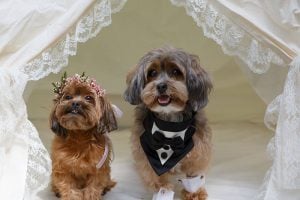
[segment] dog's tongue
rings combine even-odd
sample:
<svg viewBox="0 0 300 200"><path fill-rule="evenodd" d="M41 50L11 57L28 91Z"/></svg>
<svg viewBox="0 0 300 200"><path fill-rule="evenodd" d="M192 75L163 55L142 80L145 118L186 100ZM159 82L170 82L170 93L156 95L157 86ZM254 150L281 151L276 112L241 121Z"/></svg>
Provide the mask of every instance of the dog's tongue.
<svg viewBox="0 0 300 200"><path fill-rule="evenodd" d="M168 104L170 101L170 97L167 95L162 95L158 97L158 100L159 104L164 105Z"/></svg>

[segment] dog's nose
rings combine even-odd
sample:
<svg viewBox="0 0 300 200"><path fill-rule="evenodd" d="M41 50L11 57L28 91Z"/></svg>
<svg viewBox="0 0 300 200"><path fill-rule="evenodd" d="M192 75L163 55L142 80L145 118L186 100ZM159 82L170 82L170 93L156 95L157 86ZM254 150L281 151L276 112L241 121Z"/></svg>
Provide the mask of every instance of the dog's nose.
<svg viewBox="0 0 300 200"><path fill-rule="evenodd" d="M79 108L81 106L79 102L72 102L72 108L75 109Z"/></svg>
<svg viewBox="0 0 300 200"><path fill-rule="evenodd" d="M157 85L157 89L160 94L164 93L167 89L167 84L165 83L160 83Z"/></svg>

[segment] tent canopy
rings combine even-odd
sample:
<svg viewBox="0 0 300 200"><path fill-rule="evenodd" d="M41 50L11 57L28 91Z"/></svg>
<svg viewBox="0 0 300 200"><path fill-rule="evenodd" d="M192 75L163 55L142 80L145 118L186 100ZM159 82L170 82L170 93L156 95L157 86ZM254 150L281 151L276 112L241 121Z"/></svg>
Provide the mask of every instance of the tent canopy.
<svg viewBox="0 0 300 200"><path fill-rule="evenodd" d="M228 77L227 81L215 79L216 91L225 96L231 96L224 103L233 101L242 109L246 109L235 97L239 92L228 93L227 89L234 85L242 87L245 79L239 79L242 75L236 71L237 66L233 59L222 55L222 50L225 54L236 56L238 65L244 70L257 93L269 104L266 117L269 126L277 124L275 137L270 146L273 147L274 163L266 178L263 199L280 199L285 196L286 189L300 189L300 154L298 137L299 129L299 99L297 92L300 88L298 73L300 65L300 59L296 58L299 53L299 4L297 0L256 1L216 0L170 0L175 5L185 7L186 13L192 17L196 24L183 15L183 9L176 8L164 1L145 1L131 0L120 14L128 17L119 18L120 22L109 27L111 32L104 29L98 38L81 47L80 53L85 60L81 61L79 57L72 60L70 72L86 71L96 76L112 95L119 95L124 88L124 76L129 68L147 51L164 43L180 47L199 55L203 65L214 77ZM53 72L58 72L68 64L68 56L77 54L77 43L84 42L96 36L102 28L111 24L111 14L121 10L126 0L79 0L75 2L70 0L62 0L25 1L11 0L1 2L0 35L0 83L1 95L0 109L1 133L0 141L6 145L1 146L0 154L3 162L0 172L6 169L7 174L0 173L0 193L11 199L32 199L48 182L51 169L49 155L39 139L37 132L28 119L26 105L22 97L25 86L29 80L38 80ZM38 85L39 90L47 90L50 78ZM213 39L220 47L204 38L196 25L203 29L204 36ZM14 156L19 156L22 169L15 167ZM3 189L6 183L10 183L14 191ZM263 111L263 105L256 98L258 109ZM111 77L105 75L113 73L115 78L113 86L111 82ZM212 108L223 105L212 102ZM29 86L25 96L29 99L30 88ZM251 90L240 89L246 94ZM212 114L213 118L224 117ZM237 111L232 118L239 116ZM119 70L110 70L114 67ZM13 148L17 151L8 151ZM272 101L279 94L278 98Z"/></svg>

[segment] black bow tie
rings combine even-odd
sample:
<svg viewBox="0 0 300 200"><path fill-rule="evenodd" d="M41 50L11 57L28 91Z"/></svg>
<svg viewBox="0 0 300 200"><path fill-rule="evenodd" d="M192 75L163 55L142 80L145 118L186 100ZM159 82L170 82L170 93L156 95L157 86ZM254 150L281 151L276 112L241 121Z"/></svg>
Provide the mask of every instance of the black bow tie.
<svg viewBox="0 0 300 200"><path fill-rule="evenodd" d="M155 131L155 133L149 138L151 141L152 147L156 150L157 150L166 146L167 145L171 146L171 148L173 151L183 149L185 147L184 142L181 137L168 138L164 136L161 132L157 131Z"/></svg>

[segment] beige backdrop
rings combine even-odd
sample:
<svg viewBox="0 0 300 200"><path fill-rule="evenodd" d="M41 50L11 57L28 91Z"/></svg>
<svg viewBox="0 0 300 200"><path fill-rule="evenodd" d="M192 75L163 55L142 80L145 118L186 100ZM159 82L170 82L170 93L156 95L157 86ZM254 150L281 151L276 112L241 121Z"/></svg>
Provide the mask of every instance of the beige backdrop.
<svg viewBox="0 0 300 200"><path fill-rule="evenodd" d="M136 64L139 58L149 50L166 44L185 49L190 52L199 55L202 65L211 75L214 81L214 89L210 97L210 102L207 110L210 121L239 120L252 119L250 120L261 121L265 110L265 106L252 89L245 77L237 65L232 57L224 55L220 47L213 41L204 37L202 31L194 22L191 17L187 16L184 9L173 6L169 1L153 0L129 0L121 12L113 15L112 24L108 27L103 29L97 37L79 46L77 56L71 57L69 65L66 69L69 74L80 73L84 71L89 75L96 78L106 89L112 101L116 104L124 111L125 115L120 121L120 127L129 127L133 108L123 101L122 94L125 88L125 77L128 69ZM58 80L62 74L52 75L30 85L25 93L28 106L29 116L31 120L48 118L51 102L53 96L51 82Z"/></svg>
<svg viewBox="0 0 300 200"><path fill-rule="evenodd" d="M210 199L235 200L246 200L251 199L256 195L265 173L270 164L265 155L266 146L271 136L262 123L265 109L265 105L250 86L246 78L232 57L224 55L220 47L212 41L204 37L202 31L185 12L184 9L173 6L166 0L129 0L121 12L114 15L110 26L102 30L97 37L78 47L78 55L71 58L69 65L66 69L69 74L80 73L84 71L89 75L96 78L106 89L112 102L119 106L124 112L123 118L119 120L120 130L111 135L116 156L112 166L112 175L118 182L117 187L104 198L108 200L123 200L151 199L152 194L143 187L133 167L129 143L130 127L132 123L132 113L133 107L124 102L122 95L125 88L125 79L128 69L135 65L140 57L149 50L166 44L182 48L192 53L199 55L202 65L213 76L214 88L210 96L210 102L207 108L207 114L212 126L214 149L213 161L207 179L207 186ZM62 73L57 75L53 74L42 80L29 84L24 96L27 100L29 118L35 124L46 147L50 149L53 136L48 126L48 117L50 112L53 96L51 83L59 79ZM43 199L56 199L49 190L44 194ZM179 191L174 197L179 198Z"/></svg>

